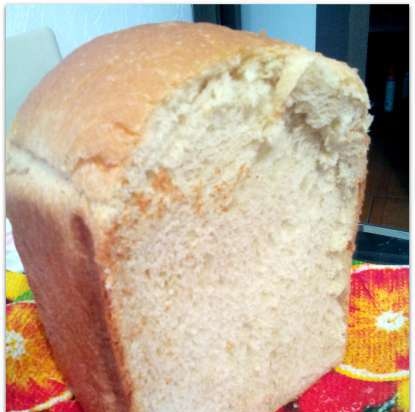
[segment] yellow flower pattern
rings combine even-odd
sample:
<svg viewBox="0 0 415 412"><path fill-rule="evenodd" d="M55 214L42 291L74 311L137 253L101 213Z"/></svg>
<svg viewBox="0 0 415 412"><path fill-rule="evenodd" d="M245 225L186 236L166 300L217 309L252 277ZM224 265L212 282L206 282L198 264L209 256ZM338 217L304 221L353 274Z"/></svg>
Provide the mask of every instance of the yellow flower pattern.
<svg viewBox="0 0 415 412"><path fill-rule="evenodd" d="M368 265L362 265L354 269L351 285L347 344L347 348L343 363L337 369L338 371L352 377L368 380L381 381L401 379L408 376L409 348L409 280L407 267L386 267L381 270L378 266Z"/></svg>

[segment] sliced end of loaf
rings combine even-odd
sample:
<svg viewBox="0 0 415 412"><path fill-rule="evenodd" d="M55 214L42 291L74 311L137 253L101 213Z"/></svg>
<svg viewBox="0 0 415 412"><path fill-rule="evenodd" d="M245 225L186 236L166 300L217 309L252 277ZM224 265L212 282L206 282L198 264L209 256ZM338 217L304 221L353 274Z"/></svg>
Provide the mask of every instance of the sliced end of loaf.
<svg viewBox="0 0 415 412"><path fill-rule="evenodd" d="M106 283L131 379L134 410L176 412L272 411L293 398L341 359L345 342L345 297L366 168L367 132L367 97L357 75L344 65L301 50L289 53L270 47L232 60L187 83L153 113L139 147L122 181L121 195L124 204L112 251L115 264L108 272Z"/></svg>

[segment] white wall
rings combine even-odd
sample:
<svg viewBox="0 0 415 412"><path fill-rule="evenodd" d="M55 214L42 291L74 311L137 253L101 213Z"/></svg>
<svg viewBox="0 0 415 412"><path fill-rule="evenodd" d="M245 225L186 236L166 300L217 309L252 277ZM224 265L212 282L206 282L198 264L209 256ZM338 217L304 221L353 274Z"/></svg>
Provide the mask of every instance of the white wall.
<svg viewBox="0 0 415 412"><path fill-rule="evenodd" d="M315 51L316 27L316 5L262 4L243 4L241 8L241 17L242 29L255 32L265 31L271 37L278 38L292 43L301 45L311 50Z"/></svg>
<svg viewBox="0 0 415 412"><path fill-rule="evenodd" d="M192 21L192 9L190 4L166 4L160 5L150 4L19 4L6 5L5 15L6 19L6 37L45 27L51 28L55 34L61 53L63 57L87 41L99 35L140 24L176 20Z"/></svg>

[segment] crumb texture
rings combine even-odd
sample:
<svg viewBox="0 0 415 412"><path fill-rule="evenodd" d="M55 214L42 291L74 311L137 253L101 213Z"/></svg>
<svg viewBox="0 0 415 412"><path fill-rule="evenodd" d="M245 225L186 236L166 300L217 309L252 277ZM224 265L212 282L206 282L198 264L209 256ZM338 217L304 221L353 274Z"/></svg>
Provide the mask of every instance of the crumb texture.
<svg viewBox="0 0 415 412"><path fill-rule="evenodd" d="M107 281L119 319L121 338L134 384L133 397L137 411L272 411L295 396L341 359L345 340L345 315L342 300L347 293L348 273L351 261L350 243L354 237L359 201L358 184L365 174L367 108L365 103L325 60L301 53L296 56L274 58L266 52L242 59L236 59L226 67L191 82L155 112L147 128L144 141L127 172L122 194L126 205L116 253L124 258Z"/></svg>

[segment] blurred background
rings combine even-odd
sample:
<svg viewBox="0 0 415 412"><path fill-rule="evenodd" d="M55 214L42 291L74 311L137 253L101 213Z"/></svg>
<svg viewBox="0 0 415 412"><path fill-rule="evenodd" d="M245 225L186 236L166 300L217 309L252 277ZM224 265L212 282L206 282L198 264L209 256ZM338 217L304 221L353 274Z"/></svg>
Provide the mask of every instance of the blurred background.
<svg viewBox="0 0 415 412"><path fill-rule="evenodd" d="M269 36L295 43L343 61L356 68L368 88L374 120L371 129L371 145L369 157L369 170L361 223L405 230L409 230L409 5L285 5L281 4L207 5L177 4L154 5L150 4L13 4L6 7L6 129L29 91L33 88L45 73L76 48L96 36L140 24L175 20L186 21L205 21L223 25L233 28L257 32L266 32Z"/></svg>

